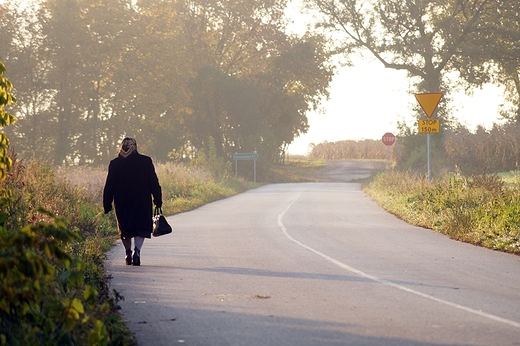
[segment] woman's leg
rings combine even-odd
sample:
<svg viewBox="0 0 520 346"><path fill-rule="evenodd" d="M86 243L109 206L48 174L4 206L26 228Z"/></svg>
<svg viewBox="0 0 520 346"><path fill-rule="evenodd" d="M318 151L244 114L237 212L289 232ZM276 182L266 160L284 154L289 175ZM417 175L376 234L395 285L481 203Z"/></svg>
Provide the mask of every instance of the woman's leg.
<svg viewBox="0 0 520 346"><path fill-rule="evenodd" d="M136 249L140 251L144 242L145 238L144 237L136 236L134 239L134 245Z"/></svg>
<svg viewBox="0 0 520 346"><path fill-rule="evenodd" d="M138 266L140 265L140 251L144 242L145 237L136 236L134 239L134 243L135 249L134 247L133 261L133 265Z"/></svg>
<svg viewBox="0 0 520 346"><path fill-rule="evenodd" d="M132 265L132 250L131 248L132 242L131 238L123 238L122 236L122 242L125 248L126 256L125 255L125 260L127 265Z"/></svg>

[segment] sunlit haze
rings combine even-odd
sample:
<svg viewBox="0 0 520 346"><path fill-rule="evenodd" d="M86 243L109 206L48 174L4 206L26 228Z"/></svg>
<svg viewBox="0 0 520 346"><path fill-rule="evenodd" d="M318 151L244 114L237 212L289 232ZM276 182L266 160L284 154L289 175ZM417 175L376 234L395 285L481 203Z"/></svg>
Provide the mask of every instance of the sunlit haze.
<svg viewBox="0 0 520 346"><path fill-rule="evenodd" d="M341 140L380 139L386 131L396 134L396 123L405 121L409 126L414 126L415 121L413 115L412 108L417 101L409 87L407 78L404 72L384 68L381 63L375 61L367 62L361 60L352 67L342 68L331 83L329 100L323 103L324 114L309 113L308 117L310 127L308 133L295 140L289 147L289 154L307 155L311 143L318 144L325 141L332 142ZM452 106L456 113L452 115L462 124L473 130L479 125L489 128L494 123L500 123L499 114L499 105L504 102L500 87L492 85L487 85L482 89L475 90L472 96L459 92L454 94Z"/></svg>
<svg viewBox="0 0 520 346"><path fill-rule="evenodd" d="M396 123L404 121L410 126L414 126L415 119L412 109L416 102L405 72L384 68L382 64L368 56L364 59L354 59L354 66L338 68L330 87L330 99L322 103L323 114L311 112L307 115L310 127L308 132L295 140L289 147L289 155L305 155L309 153L309 145L343 140L380 139L386 131L397 134ZM439 90L442 92L452 94L453 101L454 117L472 131L479 125L489 128L494 123L500 123L499 112L499 105L504 102L502 95L502 87L487 85L482 89L475 90L473 95L466 95L462 92L453 92L449 90ZM298 0L294 0L285 12L294 23L289 29L296 34L303 34L311 17L304 14ZM21 4L31 0L15 0ZM0 4L6 1L0 0Z"/></svg>
<svg viewBox="0 0 520 346"><path fill-rule="evenodd" d="M414 126L416 120L412 109L417 103L405 72L385 68L380 62L368 56L364 59L358 58L353 61L354 66L339 68L330 86L330 99L322 103L323 114L312 113L308 114L310 128L308 132L295 140L289 147L289 155L305 155L309 153L309 145L326 141L333 142L342 140L381 139L386 132L397 134L396 123L405 121L408 126ZM453 100L451 106L454 110L453 117L472 131L479 125L489 128L495 123L500 123L499 107L504 101L502 95L503 88L495 85L486 85L481 89L474 90L472 96L460 91L434 90L430 92L442 92L451 96ZM298 0L295 0L285 13L295 22L289 29L298 34L304 33L306 23L310 20L310 16L304 16Z"/></svg>

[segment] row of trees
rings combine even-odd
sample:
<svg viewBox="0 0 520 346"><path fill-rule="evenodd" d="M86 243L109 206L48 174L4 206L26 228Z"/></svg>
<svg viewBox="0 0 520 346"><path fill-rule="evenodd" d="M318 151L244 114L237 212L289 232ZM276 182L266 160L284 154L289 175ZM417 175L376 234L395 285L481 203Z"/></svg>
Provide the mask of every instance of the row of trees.
<svg viewBox="0 0 520 346"><path fill-rule="evenodd" d="M306 112L317 107L321 99L328 96L327 89L333 73L324 40L317 35L293 36L286 34L287 20L284 15L287 0L210 1L206 0L47 0L25 2L12 0L2 10L0 25L0 56L8 67L8 76L16 85L14 92L19 102L14 110L20 120L10 133L15 150L22 156L49 160L55 164L104 164L115 155L119 142L124 135L134 136L143 151L159 160L166 160L168 155L178 158L192 156L196 150L207 149L209 138L215 140L218 156L230 158L234 152L258 150L263 158L276 161L290 142L308 128Z"/></svg>
<svg viewBox="0 0 520 346"><path fill-rule="evenodd" d="M474 174L493 173L504 171L520 171L520 125L513 123L495 124L491 129L486 129L481 126L474 132L463 126L445 131L445 139L443 147L437 147L430 153L434 173L441 174L447 171L454 172L460 172L466 175ZM309 155L311 158L330 159L387 159L388 149L380 140L361 140L359 141L347 141L327 142L314 145ZM426 135L414 133L408 128L402 128L395 144L390 149L391 160L400 168L427 172Z"/></svg>
<svg viewBox="0 0 520 346"><path fill-rule="evenodd" d="M365 139L360 141L351 140L347 140L332 142L325 142L317 144L313 144L309 156L310 158L331 160L344 159L378 159L380 160L387 159L388 153L388 148L379 140Z"/></svg>
<svg viewBox="0 0 520 346"><path fill-rule="evenodd" d="M487 130L480 126L473 134L464 127L455 132L451 132L447 135L446 142L445 157L452 167L460 169L464 173L468 174L477 173L491 173L503 171L520 171L520 127L516 124L507 124L499 125L495 124L491 129Z"/></svg>
<svg viewBox="0 0 520 346"><path fill-rule="evenodd" d="M15 111L20 120L10 131L15 149L24 156L48 159L55 163L94 164L106 163L115 153L122 135L136 136L142 150L158 159L191 157L200 149L209 150L209 142L214 139L217 156L229 159L234 152L258 150L261 158L275 161L281 158L287 145L308 129L306 113L318 107L321 100L327 97L333 70L331 57L337 53L348 59L351 53L369 53L387 67L407 71L415 92L446 92L436 116L442 118L443 132L458 127L450 117L449 90L457 87L471 89L489 81L506 85L510 108L502 114L512 122L520 122L520 1L509 0L301 0L318 15L313 30L302 36L288 35L285 11L289 0L47 0L31 1L11 0L3 11L0 23L1 55L9 68L9 77L16 82L15 93L19 101ZM443 150L445 136L435 136L435 148Z"/></svg>

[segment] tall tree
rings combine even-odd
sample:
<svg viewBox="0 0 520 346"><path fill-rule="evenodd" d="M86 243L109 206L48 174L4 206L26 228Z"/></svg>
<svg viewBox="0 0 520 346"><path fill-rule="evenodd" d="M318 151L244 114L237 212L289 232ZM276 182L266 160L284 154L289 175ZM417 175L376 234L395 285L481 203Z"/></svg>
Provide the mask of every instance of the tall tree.
<svg viewBox="0 0 520 346"><path fill-rule="evenodd" d="M106 125L113 114L109 101L114 97L113 75L120 67L122 53L126 48L126 29L132 22L131 1L105 0L48 0L41 5L44 19L42 29L47 58L51 63L52 68L49 73L49 84L56 93L53 99L54 103L56 123L54 157L54 163L59 164L66 162L73 163L99 163L106 160L109 153L105 149L111 140L108 136Z"/></svg>
<svg viewBox="0 0 520 346"><path fill-rule="evenodd" d="M190 142L197 148L209 149L210 139L219 141L215 149L217 155L230 158L235 151L254 150L260 146L259 138L265 135L265 120L260 113L260 105L262 101L262 90L251 81L246 79L228 75L220 70L206 65L198 71L197 77L192 79L191 83L192 97L192 112L185 117L187 128L190 134Z"/></svg>
<svg viewBox="0 0 520 346"><path fill-rule="evenodd" d="M17 124L5 130L10 136L13 147L17 153L27 158L47 158L54 148L52 114L49 108L52 103L54 91L49 89L47 81L47 75L50 70L50 62L44 55L45 51L41 29L41 23L38 17L37 6L22 6L18 3L12 2L6 14L2 19L0 30L4 42L0 48L0 54L10 66L9 73L10 78L17 81L15 92L19 101L17 106L13 108L18 118Z"/></svg>
<svg viewBox="0 0 520 346"><path fill-rule="evenodd" d="M387 68L405 70L415 83L416 92L436 92L449 90L449 84L444 75L458 66L454 62L464 44L472 39L472 33L478 31L482 24L484 18L494 11L497 0L328 0L306 0L307 4L319 11L323 17L320 25L334 34L334 38L341 50L347 54L357 50L367 51ZM442 118L447 116L439 113Z"/></svg>
<svg viewBox="0 0 520 346"><path fill-rule="evenodd" d="M330 54L325 48L321 37L315 36L306 36L302 38L291 38L285 46L281 48L279 54L268 59L270 63L266 74L262 77L265 99L263 103L262 112L266 117L274 138L268 144L276 145L280 152L271 151L272 154L281 154L277 157L273 156L274 161L282 158L288 146L294 139L307 132L308 128L307 112L318 108L322 99L328 97L328 87L333 75L333 70L328 64Z"/></svg>
<svg viewBox="0 0 520 346"><path fill-rule="evenodd" d="M237 107L228 108L221 90L206 88L206 92L212 93L205 98L215 101L206 104L204 114L195 114L203 108L195 106L191 119L204 119L203 124L211 124L214 133L210 135L216 140L218 153L233 148L232 152L227 151L226 155L230 156L235 150L250 150L254 149L265 150L264 156L272 158L297 136L307 130L306 111L314 106L313 100L317 100L328 96L328 84L332 75L332 71L326 62L328 58L323 47L323 41L309 36L304 39L290 38L286 33L286 19L284 15L287 0L272 0L268 1L250 0L241 2L212 0L187 2L186 13L186 33L200 33L193 36L193 50L201 66L199 80L207 78L222 78L211 71L217 71L234 78L221 80L244 86L243 90L234 96L250 101L249 109ZM310 42L307 47L314 49L310 54L299 56L295 54L289 57L288 51L300 49L304 41ZM256 136L248 132L249 124L257 124ZM241 120L232 126L228 124L230 119ZM289 131L282 131L289 136L281 136L281 128L289 128ZM255 89L256 97L254 103L250 91ZM305 64L313 64L313 69L309 68L300 68ZM233 135L226 135L224 129L233 130ZM282 67L280 61L287 59L287 65ZM312 58L300 64L298 60ZM289 108L281 103L292 103ZM306 87L295 88L297 84ZM249 148L241 147L247 143ZM292 70L285 68L292 65ZM238 112L246 112L239 116Z"/></svg>
<svg viewBox="0 0 520 346"><path fill-rule="evenodd" d="M43 44L46 48L46 57L52 66L48 76L49 88L55 91L51 110L54 115L55 129L55 138L52 161L56 164L73 163L75 158L74 146L84 108L84 98L82 85L87 81L82 80L82 70L85 65L83 61L82 49L87 41L80 16L81 8L77 0L53 0L43 4L42 10L46 12L42 17L45 21L42 27L44 38Z"/></svg>
<svg viewBox="0 0 520 346"><path fill-rule="evenodd" d="M79 4L80 8L81 27L85 35L85 41L81 48L83 63L81 77L84 83L80 84L83 90L84 104L80 121L80 129L76 137L75 145L79 154L78 158L83 162L89 162L98 164L107 162L114 154L112 144L116 141L118 145L124 131L119 124L110 121L115 114L113 103L117 91L126 87L122 85L116 85L115 73L123 68L124 62L122 58L131 45L129 32L135 22L134 13L130 6L132 1L108 0L81 0Z"/></svg>
<svg viewBox="0 0 520 346"><path fill-rule="evenodd" d="M490 10L486 14L477 30L470 34L470 39L460 48L460 54L456 60L457 68L461 73L462 77L472 86L479 86L486 82L490 82L506 86L506 99L512 105L512 109L504 109L504 117L520 125L520 20L520 2L513 0L503 0L489 4Z"/></svg>
<svg viewBox="0 0 520 346"><path fill-rule="evenodd" d="M128 116L124 128L128 133L140 138L140 146L150 154L162 160L166 159L169 152L176 148L183 146L185 129L183 117L190 99L188 84L194 73L193 61L197 56L188 47L186 35L183 30L183 20L179 13L179 2L175 0L141 0L134 3L136 21L128 31L132 39L123 57L123 66L117 78L119 84L117 113L119 118L123 115Z"/></svg>

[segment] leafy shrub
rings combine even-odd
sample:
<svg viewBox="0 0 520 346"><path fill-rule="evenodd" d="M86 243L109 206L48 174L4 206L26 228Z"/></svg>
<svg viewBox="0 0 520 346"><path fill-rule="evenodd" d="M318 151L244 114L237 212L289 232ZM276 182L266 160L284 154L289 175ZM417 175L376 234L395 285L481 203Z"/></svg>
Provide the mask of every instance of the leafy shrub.
<svg viewBox="0 0 520 346"><path fill-rule="evenodd" d="M220 179L225 178L230 176L231 170L231 162L226 161L223 157L217 156L214 138L210 136L208 140L208 147L207 152L203 149L199 150L196 156L190 163L191 166L204 169L212 174L216 179Z"/></svg>
<svg viewBox="0 0 520 346"><path fill-rule="evenodd" d="M1 344L18 345L73 345L78 342L77 337L86 334L90 344L108 344L109 336L102 322L94 316L98 311L108 308L106 303L99 306L97 300L98 292L93 286L85 285L84 272L87 264L65 251L63 246L78 239L78 234L68 229L64 221L40 210L55 221L51 223L41 222L27 226L18 231L10 231L3 227L0 233L0 321L2 333L0 337Z"/></svg>

